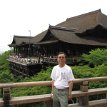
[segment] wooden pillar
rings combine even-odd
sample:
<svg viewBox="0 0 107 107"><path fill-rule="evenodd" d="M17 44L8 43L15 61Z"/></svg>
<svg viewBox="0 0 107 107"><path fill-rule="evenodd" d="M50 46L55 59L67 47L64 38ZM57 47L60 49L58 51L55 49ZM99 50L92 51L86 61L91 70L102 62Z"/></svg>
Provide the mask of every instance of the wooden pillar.
<svg viewBox="0 0 107 107"><path fill-rule="evenodd" d="M53 101L51 100L49 101L44 102L44 107L53 107Z"/></svg>
<svg viewBox="0 0 107 107"><path fill-rule="evenodd" d="M106 95L106 99L105 97L107 103L107 92L105 93Z"/></svg>
<svg viewBox="0 0 107 107"><path fill-rule="evenodd" d="M88 105L89 98L88 95L83 96L79 97L79 105L82 106ZM88 81L83 81L82 85L80 86L80 90L83 92L88 92Z"/></svg>
<svg viewBox="0 0 107 107"><path fill-rule="evenodd" d="M3 107L9 107L9 101L11 98L10 92L10 88L3 88L3 97L4 103Z"/></svg>

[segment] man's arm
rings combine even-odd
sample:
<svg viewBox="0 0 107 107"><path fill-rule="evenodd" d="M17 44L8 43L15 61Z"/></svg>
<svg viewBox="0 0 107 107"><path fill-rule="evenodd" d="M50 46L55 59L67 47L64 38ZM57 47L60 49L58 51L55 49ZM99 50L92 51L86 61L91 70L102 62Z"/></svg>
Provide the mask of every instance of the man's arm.
<svg viewBox="0 0 107 107"><path fill-rule="evenodd" d="M68 84L69 86L69 90L68 95L70 96L67 96L71 99L72 98L72 94L73 82L71 81L70 80Z"/></svg>
<svg viewBox="0 0 107 107"><path fill-rule="evenodd" d="M52 94L54 94L54 80L52 80Z"/></svg>

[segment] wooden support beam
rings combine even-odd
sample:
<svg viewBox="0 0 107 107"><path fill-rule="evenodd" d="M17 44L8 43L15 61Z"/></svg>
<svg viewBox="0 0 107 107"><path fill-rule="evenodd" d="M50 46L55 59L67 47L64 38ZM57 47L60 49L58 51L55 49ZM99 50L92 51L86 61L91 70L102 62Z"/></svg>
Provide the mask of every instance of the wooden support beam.
<svg viewBox="0 0 107 107"><path fill-rule="evenodd" d="M3 98L4 102L3 107L9 107L10 104L9 104L11 97L10 92L10 88L3 88Z"/></svg>
<svg viewBox="0 0 107 107"><path fill-rule="evenodd" d="M88 94L84 96L80 96L79 99L79 105L82 106L88 105L88 101L89 99ZM79 87L82 87L79 89L83 92L88 92L88 81L83 81L83 84Z"/></svg>

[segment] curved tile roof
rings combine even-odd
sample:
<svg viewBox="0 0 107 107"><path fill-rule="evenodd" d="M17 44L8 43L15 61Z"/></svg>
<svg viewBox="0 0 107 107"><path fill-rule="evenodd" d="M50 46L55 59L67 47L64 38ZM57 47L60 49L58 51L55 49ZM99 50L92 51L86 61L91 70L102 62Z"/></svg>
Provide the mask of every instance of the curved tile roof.
<svg viewBox="0 0 107 107"><path fill-rule="evenodd" d="M103 46L107 46L107 38L105 39L100 39L102 38L98 39L100 38L85 37L77 36L79 35L75 34L75 32L66 31L54 29L51 29L51 33L57 38L58 38L58 40L69 43L73 44L77 44L90 45L96 45Z"/></svg>
<svg viewBox="0 0 107 107"><path fill-rule="evenodd" d="M30 39L33 37L27 36L22 36L14 35L13 40L11 44L8 45L11 46L19 46L23 44L29 44L30 43Z"/></svg>
<svg viewBox="0 0 107 107"><path fill-rule="evenodd" d="M103 27L107 28L107 16L103 14L102 13L100 9L99 10L93 11L88 13L73 17L69 18L65 21L57 25L58 26L63 26L69 28L69 29L76 28L78 33L80 33L84 32L88 29L94 28L95 26L100 25L105 26Z"/></svg>
<svg viewBox="0 0 107 107"><path fill-rule="evenodd" d="M65 21L56 25L57 26L49 26L49 28L43 32L39 34L34 37L31 37L31 38L30 43L35 44L41 44L41 41L45 43L51 43L49 42L50 40L45 41L45 42L43 41L48 32L52 32L50 33L58 39L56 40L58 40L69 43L73 44L77 44L94 45L107 46L107 42L106 42L107 37L103 39L103 38L98 39L96 35L95 38L89 37L84 37L83 35L83 37L77 34L83 34L83 33L88 31L89 30L95 29L97 26L101 26L103 28L107 29L107 16L103 14L102 13L100 9L99 10L93 11L88 13L73 17L69 18ZM26 36L28 37L18 36L14 36L14 38L12 44L21 45L23 43L29 44L27 43L29 43L29 39L30 37Z"/></svg>

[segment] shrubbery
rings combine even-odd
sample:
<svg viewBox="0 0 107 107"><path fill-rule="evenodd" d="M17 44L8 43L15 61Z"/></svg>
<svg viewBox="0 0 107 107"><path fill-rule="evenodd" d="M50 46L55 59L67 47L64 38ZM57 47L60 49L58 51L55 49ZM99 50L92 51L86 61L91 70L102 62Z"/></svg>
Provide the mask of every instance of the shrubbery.
<svg viewBox="0 0 107 107"><path fill-rule="evenodd" d="M72 68L75 78L87 78L94 77L107 76L107 49L95 49L97 50L93 50L88 53L90 54L83 54L82 57L84 61L94 64L94 67L89 67L89 65L85 65L79 64L83 66L72 66ZM49 67L45 70L40 70L42 71L29 78L23 78L17 77L19 78L14 78L14 77L9 71L9 64L7 60L7 59L9 55L9 51L7 52L3 53L5 54L0 55L0 82L4 83L7 82L25 82L30 81L28 82L33 81L46 81L51 80L50 76L52 69L52 67ZM21 88L12 89L12 96L17 96L30 95L37 94L50 93L51 91L51 87L44 87L43 85L43 87ZM103 82L96 82L98 83L93 83L89 84L89 88L103 87L107 86L107 83Z"/></svg>
<svg viewBox="0 0 107 107"><path fill-rule="evenodd" d="M85 61L87 61L91 64L97 65L101 65L102 64L107 65L107 49L98 49L100 48L93 50L88 53L90 54L83 54L82 57Z"/></svg>

